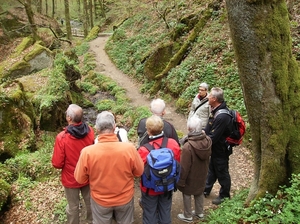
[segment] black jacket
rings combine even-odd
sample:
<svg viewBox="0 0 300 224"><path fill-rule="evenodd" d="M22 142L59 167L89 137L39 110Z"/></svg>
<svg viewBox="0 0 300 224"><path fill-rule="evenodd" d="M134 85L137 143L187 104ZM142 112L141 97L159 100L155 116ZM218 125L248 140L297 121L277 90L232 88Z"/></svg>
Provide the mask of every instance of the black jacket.
<svg viewBox="0 0 300 224"><path fill-rule="evenodd" d="M164 124L163 133L164 131L164 136L170 138L174 139L180 146L179 141L177 133L173 125L167 121L163 119ZM139 138L143 138L142 137L146 131L146 122L147 118L144 118L140 120L137 128L137 133L139 137ZM149 142L149 137L147 134L145 138L142 139L144 140L140 142L140 145L142 145Z"/></svg>
<svg viewBox="0 0 300 224"><path fill-rule="evenodd" d="M228 158L229 154L228 153L227 146L225 141L226 139L230 134L232 126L231 117L228 115L223 113L218 115L217 117L213 117L218 110L223 109L228 109L225 101L223 103L213 110L212 110L207 124L205 129L205 133L211 138L212 142L212 153L211 157L214 158Z"/></svg>

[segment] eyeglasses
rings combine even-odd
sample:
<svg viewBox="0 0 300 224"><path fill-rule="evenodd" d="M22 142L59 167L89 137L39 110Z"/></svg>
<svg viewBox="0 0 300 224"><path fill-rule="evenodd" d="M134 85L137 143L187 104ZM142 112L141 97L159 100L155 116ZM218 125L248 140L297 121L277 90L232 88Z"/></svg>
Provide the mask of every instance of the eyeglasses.
<svg viewBox="0 0 300 224"><path fill-rule="evenodd" d="M200 89L199 87L199 91L208 91L205 89Z"/></svg>

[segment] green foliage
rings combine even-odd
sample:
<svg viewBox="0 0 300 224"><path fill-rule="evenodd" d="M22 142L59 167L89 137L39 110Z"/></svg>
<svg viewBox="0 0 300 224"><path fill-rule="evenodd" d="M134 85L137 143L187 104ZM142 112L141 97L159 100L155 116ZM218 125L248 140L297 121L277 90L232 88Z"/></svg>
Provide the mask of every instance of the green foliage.
<svg viewBox="0 0 300 224"><path fill-rule="evenodd" d="M6 202L8 196L10 195L11 187L5 180L1 179L0 180L0 212L1 210L1 209Z"/></svg>
<svg viewBox="0 0 300 224"><path fill-rule="evenodd" d="M152 114L149 108L144 106L140 106L142 107L138 107L133 110L127 110L124 114L123 119L126 120L132 121L131 127L129 131L128 132L128 137L130 138L136 136L136 132L139 121L143 118L151 116Z"/></svg>
<svg viewBox="0 0 300 224"><path fill-rule="evenodd" d="M99 112L103 111L108 110L108 111L112 109L115 103L113 100L105 99L104 100L98 101L96 105L95 105L97 109Z"/></svg>
<svg viewBox="0 0 300 224"><path fill-rule="evenodd" d="M90 41L98 37L98 34L100 30L100 27L98 26L94 26L88 34L86 38L85 39L86 41Z"/></svg>
<svg viewBox="0 0 300 224"><path fill-rule="evenodd" d="M60 202L56 204L54 210L54 214L58 220L60 224L61 223L66 223L67 219L66 212L65 212L67 204L67 201L65 197L64 197L59 201Z"/></svg>
<svg viewBox="0 0 300 224"><path fill-rule="evenodd" d="M12 177L14 180L21 176L29 180L40 180L51 175L53 170L51 163L50 164L52 153L53 147L54 137L49 136L48 137L46 133L43 139L43 145L41 145L39 150L33 153L22 153L13 158L6 160L4 164L7 166L8 170L12 173Z"/></svg>
<svg viewBox="0 0 300 224"><path fill-rule="evenodd" d="M207 218L206 222L211 224L224 223L300 223L300 210L299 206L300 200L300 174L293 174L290 182L290 186L284 186L279 190L275 196L271 195L267 191L264 197L254 201L251 204L251 206L247 207L243 204L248 194L248 190L242 190L230 200L226 200L216 209L211 211Z"/></svg>
<svg viewBox="0 0 300 224"><path fill-rule="evenodd" d="M85 41L83 42L79 45L75 47L75 51L78 56L84 55L84 54L88 52L89 48L89 43Z"/></svg>

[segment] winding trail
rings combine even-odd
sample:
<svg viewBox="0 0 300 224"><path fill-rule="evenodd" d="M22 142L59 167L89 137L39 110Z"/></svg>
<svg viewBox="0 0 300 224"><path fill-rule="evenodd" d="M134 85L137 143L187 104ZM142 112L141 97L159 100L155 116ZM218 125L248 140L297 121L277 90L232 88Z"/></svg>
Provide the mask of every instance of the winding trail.
<svg viewBox="0 0 300 224"><path fill-rule="evenodd" d="M125 89L127 97L131 100L131 104L136 107L141 106L150 106L151 99L148 98L144 95L139 92L140 87L141 85L132 79L117 68L111 61L104 49L106 43L109 38L107 35L103 35L90 42L90 49L94 52L97 63L96 71L101 73L111 78L117 82L119 86ZM164 117L166 120L173 124L176 129L184 133L187 133L186 124L186 120L185 116L176 112L174 105L171 105L171 103L166 103L166 113Z"/></svg>

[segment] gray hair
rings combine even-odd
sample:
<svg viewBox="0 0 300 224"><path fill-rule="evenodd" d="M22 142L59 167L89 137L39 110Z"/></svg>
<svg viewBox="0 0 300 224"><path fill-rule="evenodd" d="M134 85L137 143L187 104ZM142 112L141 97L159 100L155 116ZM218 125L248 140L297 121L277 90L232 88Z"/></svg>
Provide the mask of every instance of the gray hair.
<svg viewBox="0 0 300 224"><path fill-rule="evenodd" d="M209 89L209 85L206 83L204 82L200 84L199 87L203 87L204 88L208 91Z"/></svg>
<svg viewBox="0 0 300 224"><path fill-rule="evenodd" d="M67 116L71 118L71 119L74 123L78 123L82 122L83 115L83 111L81 107L75 104L70 104L68 108L67 107L66 116Z"/></svg>
<svg viewBox="0 0 300 224"><path fill-rule="evenodd" d="M201 130L202 125L201 120L200 118L196 116L192 116L189 120L188 118L187 124L187 128L189 131L190 132L200 132Z"/></svg>
<svg viewBox="0 0 300 224"><path fill-rule="evenodd" d="M114 115L111 113L107 111L104 111L100 113L97 115L96 123L95 126L98 132L102 132L108 130L106 131L111 131L113 132L115 128L115 122Z"/></svg>
<svg viewBox="0 0 300 224"><path fill-rule="evenodd" d="M150 109L152 113L158 116L162 116L165 109L165 105L166 107L164 100L163 100L159 98L157 99L152 100L152 101L150 105Z"/></svg>
<svg viewBox="0 0 300 224"><path fill-rule="evenodd" d="M218 87L213 87L211 90L210 95L216 98L219 103L225 102L224 101L224 93L222 89Z"/></svg>

